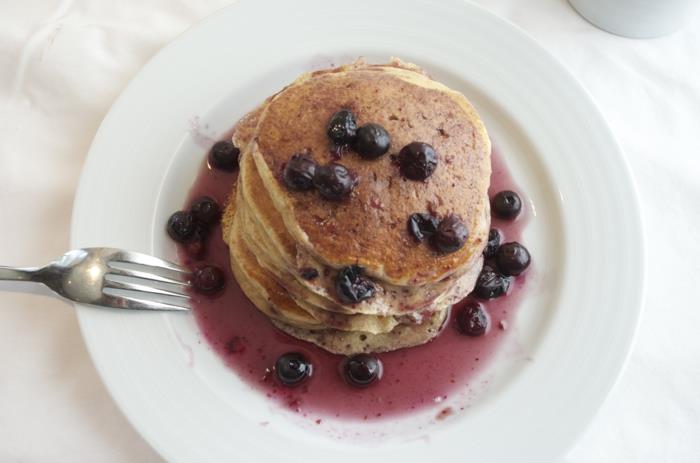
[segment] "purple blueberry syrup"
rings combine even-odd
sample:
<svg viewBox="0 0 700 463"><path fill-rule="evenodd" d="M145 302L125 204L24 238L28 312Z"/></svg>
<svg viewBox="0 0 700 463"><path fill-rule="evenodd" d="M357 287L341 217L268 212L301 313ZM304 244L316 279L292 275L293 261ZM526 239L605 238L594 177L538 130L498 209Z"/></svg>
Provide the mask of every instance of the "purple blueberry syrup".
<svg viewBox="0 0 700 463"><path fill-rule="evenodd" d="M381 365L381 378L374 381L370 387L360 388L350 385L343 374L344 356L331 354L309 343L295 339L277 330L247 299L233 277L229 264L229 251L221 236L221 224L216 222L209 232L203 255L198 258L190 256L185 246L178 246L179 259L183 264L193 267L212 265L222 270L226 285L216 296L193 293L192 307L194 315L203 336L226 364L245 382L279 404L315 422L329 416L352 420L376 420L408 413L414 410L433 408L438 415L444 407L440 403L464 390L488 361L504 339L523 294L528 272L514 278L506 296L482 302L493 326L478 337L465 336L455 327L458 310L453 310L442 331L433 341L422 346L373 355ZM205 161L189 194L186 205L198 197L207 196L223 206L230 193L236 173L210 168ZM294 388L284 387L272 373L281 355L291 352L302 355L313 367L313 374ZM522 211L515 220L492 219L492 227L500 230L503 242L522 241L521 233L527 222L528 211L524 200ZM505 190L519 191L499 154L493 151L490 195Z"/></svg>

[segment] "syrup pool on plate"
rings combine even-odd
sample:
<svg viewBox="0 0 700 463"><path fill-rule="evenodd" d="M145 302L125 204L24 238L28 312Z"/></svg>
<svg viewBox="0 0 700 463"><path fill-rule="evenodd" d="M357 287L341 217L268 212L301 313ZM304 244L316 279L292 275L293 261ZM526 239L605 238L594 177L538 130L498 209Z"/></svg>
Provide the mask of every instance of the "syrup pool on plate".
<svg viewBox="0 0 700 463"><path fill-rule="evenodd" d="M344 357L330 353L312 344L296 339L277 330L269 321L246 297L234 279L229 263L229 251L221 236L221 227L218 223L209 234L203 255L195 260L184 246L177 246L180 262L191 267L214 265L224 270L226 283L223 291L214 296L193 293L192 306L193 312L203 336L226 364L245 382L282 406L319 423L323 417L337 417L353 420L376 420L434 406L437 417L453 411L440 406L442 402L465 390L492 356L505 337L524 290L527 273L515 278L506 296L482 302L488 314L489 324L485 334L472 338L460 333L456 326L455 317L464 301L455 305L438 336L428 344L377 355L383 365L383 376L369 387L357 388L350 385L343 378L341 367ZM205 161L189 193L186 206L200 196L209 196L223 206L229 197L237 174L209 168ZM282 386L271 371L278 357L287 352L302 353L313 365L313 375L294 389ZM500 155L495 150L492 154L492 171L490 197L500 190L513 190L520 193ZM523 228L527 224L528 211L525 205L517 220L507 221L492 218L492 227L502 231L502 242L520 241Z"/></svg>

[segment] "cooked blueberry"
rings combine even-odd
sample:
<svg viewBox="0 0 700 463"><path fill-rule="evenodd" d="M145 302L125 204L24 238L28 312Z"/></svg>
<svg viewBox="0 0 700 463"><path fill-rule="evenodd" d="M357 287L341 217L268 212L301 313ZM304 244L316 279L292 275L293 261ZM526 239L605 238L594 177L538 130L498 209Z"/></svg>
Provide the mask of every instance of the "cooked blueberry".
<svg viewBox="0 0 700 463"><path fill-rule="evenodd" d="M491 210L498 218L511 220L515 218L520 213L522 206L522 202L518 194L509 190L498 192L491 200Z"/></svg>
<svg viewBox="0 0 700 463"><path fill-rule="evenodd" d="M322 197L329 200L340 200L349 195L356 184L356 180L352 174L342 165L338 163L333 162L325 165L317 166L313 178L313 184L319 192Z"/></svg>
<svg viewBox="0 0 700 463"><path fill-rule="evenodd" d="M409 216L408 223L408 228L409 232L417 241L422 242L424 239L432 237L437 231L439 223L438 218L428 213L414 213Z"/></svg>
<svg viewBox="0 0 700 463"><path fill-rule="evenodd" d="M312 374L312 364L300 353L293 352L291 353L285 353L278 358L275 365L275 373L280 382L286 386L292 387L298 385Z"/></svg>
<svg viewBox="0 0 700 463"><path fill-rule="evenodd" d="M370 123L360 127L357 130L353 148L361 157L368 159L374 159L386 153L389 149L391 141L390 135L380 124Z"/></svg>
<svg viewBox="0 0 700 463"><path fill-rule="evenodd" d="M376 381L381 378L382 370L382 365L379 359L369 354L357 354L346 359L343 366L344 374L346 381L350 384L357 387L367 387Z"/></svg>
<svg viewBox="0 0 700 463"><path fill-rule="evenodd" d="M241 151L230 141L220 141L215 143L211 149L209 155L209 165L214 168L221 170L232 172L238 168L238 157Z"/></svg>
<svg viewBox="0 0 700 463"><path fill-rule="evenodd" d="M302 278L307 281L316 279L319 275L319 274L318 270L312 267L307 267L300 269L299 273Z"/></svg>
<svg viewBox="0 0 700 463"><path fill-rule="evenodd" d="M220 219L221 213L219 206L213 199L207 196L203 196L194 200L190 208L190 210L196 221L208 225L213 225Z"/></svg>
<svg viewBox="0 0 700 463"><path fill-rule="evenodd" d="M499 230L495 229L490 229L488 236L487 244L483 252L483 256L486 258L490 258L495 256L497 250L500 244L501 238L501 234Z"/></svg>
<svg viewBox="0 0 700 463"><path fill-rule="evenodd" d="M511 282L510 278L502 275L488 265L484 265L480 274L477 279L474 292L479 298L486 299L490 299L499 297L503 295L507 292Z"/></svg>
<svg viewBox="0 0 700 463"><path fill-rule="evenodd" d="M451 253L460 249L466 242L468 235L468 230L460 218L452 213L441 220L437 228L436 233L432 236L431 241L432 245L439 251L443 253Z"/></svg>
<svg viewBox="0 0 700 463"><path fill-rule="evenodd" d="M204 293L213 293L218 291L224 287L225 281L224 273L220 268L213 266L203 266L194 270L192 285L198 291Z"/></svg>
<svg viewBox="0 0 700 463"><path fill-rule="evenodd" d="M336 291L340 300L344 303L353 304L370 298L374 295L375 287L372 281L363 276L363 268L359 266L354 265L342 268L336 278Z"/></svg>
<svg viewBox="0 0 700 463"><path fill-rule="evenodd" d="M294 190L303 191L313 189L313 179L317 166L316 162L305 154L294 154L285 166L283 174L283 179L287 187Z"/></svg>
<svg viewBox="0 0 700 463"><path fill-rule="evenodd" d="M328 137L337 145L343 145L352 143L356 136L357 126L355 115L349 110L343 109L333 115L328 125L327 132Z"/></svg>
<svg viewBox="0 0 700 463"><path fill-rule="evenodd" d="M469 336L481 336L486 332L488 325L488 317L482 305L475 301L469 301L463 306L458 308L456 319L457 326L460 332Z"/></svg>
<svg viewBox="0 0 700 463"><path fill-rule="evenodd" d="M398 160L401 173L407 178L414 180L426 180L435 170L438 163L438 157L433 147L427 143L417 142L412 142L402 148L399 154Z"/></svg>
<svg viewBox="0 0 700 463"><path fill-rule="evenodd" d="M190 241L194 235L197 223L192 213L188 211L177 211L170 216L167 222L166 227L167 232L172 239L177 242L182 243Z"/></svg>
<svg viewBox="0 0 700 463"><path fill-rule="evenodd" d="M516 242L510 242L500 246L496 254L496 262L499 269L504 275L511 276L516 276L521 274L529 266L531 258L527 248Z"/></svg>

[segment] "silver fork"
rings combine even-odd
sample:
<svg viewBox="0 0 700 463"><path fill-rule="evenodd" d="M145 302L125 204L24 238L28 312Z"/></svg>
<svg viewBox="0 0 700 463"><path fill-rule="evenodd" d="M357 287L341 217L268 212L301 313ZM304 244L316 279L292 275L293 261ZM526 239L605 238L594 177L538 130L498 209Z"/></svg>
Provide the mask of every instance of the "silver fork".
<svg viewBox="0 0 700 463"><path fill-rule="evenodd" d="M187 292L191 275L188 269L176 264L149 255L112 248L87 248L69 251L56 261L40 268L16 268L0 266L0 280L20 281L42 283L60 296L79 303L103 307L127 309L164 310L189 311L189 296Z"/></svg>

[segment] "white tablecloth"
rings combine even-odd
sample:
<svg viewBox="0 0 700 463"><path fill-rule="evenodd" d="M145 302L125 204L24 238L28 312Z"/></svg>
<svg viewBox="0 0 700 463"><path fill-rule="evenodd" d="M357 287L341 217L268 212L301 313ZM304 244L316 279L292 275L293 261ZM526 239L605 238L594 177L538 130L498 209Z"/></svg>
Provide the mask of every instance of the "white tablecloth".
<svg viewBox="0 0 700 463"><path fill-rule="evenodd" d="M564 0L479 0L482 5L525 29L570 69L593 95L625 150L637 182L644 215L649 269L645 311L631 359L620 381L595 420L567 458L567 462L700 462L700 307L694 297L700 278L700 243L695 229L700 223L700 17L678 34L655 40L629 40L601 32L579 17ZM43 263L67 250L72 200L85 154L99 124L117 95L145 62L178 33L228 2L221 0L148 0L136 2L34 0L25 2L3 1L0 13L0 203L0 264L23 265ZM101 383L85 349L73 311L66 303L43 297L0 292L0 462L68 461L75 462L144 462L161 460L123 418ZM609 236L613 240L624 240L625 236Z"/></svg>

